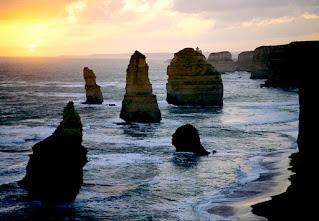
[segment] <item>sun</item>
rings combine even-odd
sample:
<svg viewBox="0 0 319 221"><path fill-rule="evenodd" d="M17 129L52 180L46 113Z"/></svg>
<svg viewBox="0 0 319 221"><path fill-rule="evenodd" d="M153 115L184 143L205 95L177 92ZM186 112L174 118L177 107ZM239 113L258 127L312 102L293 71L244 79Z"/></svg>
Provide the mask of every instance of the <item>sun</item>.
<svg viewBox="0 0 319 221"><path fill-rule="evenodd" d="M38 46L36 45L38 44L32 43L27 46L29 47L27 47L29 52L35 52Z"/></svg>

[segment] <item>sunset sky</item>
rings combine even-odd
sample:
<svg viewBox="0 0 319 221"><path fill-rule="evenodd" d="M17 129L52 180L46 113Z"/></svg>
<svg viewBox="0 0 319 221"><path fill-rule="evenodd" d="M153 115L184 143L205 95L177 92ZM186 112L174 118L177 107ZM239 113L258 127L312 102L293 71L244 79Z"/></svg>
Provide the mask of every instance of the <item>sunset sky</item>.
<svg viewBox="0 0 319 221"><path fill-rule="evenodd" d="M137 49L143 52L175 52L185 47L194 47L198 46L204 51L210 52L224 50L236 51L251 50L260 45L264 45L288 43L295 40L319 40L319 0L180 0L51 0L0 0L0 56L53 56L70 54L77 55L117 53L129 53Z"/></svg>

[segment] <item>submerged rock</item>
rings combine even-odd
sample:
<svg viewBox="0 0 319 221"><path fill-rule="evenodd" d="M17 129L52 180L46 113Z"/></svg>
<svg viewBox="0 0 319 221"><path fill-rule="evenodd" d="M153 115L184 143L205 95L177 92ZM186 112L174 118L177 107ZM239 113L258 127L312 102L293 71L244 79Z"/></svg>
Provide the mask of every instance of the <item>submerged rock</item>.
<svg viewBox="0 0 319 221"><path fill-rule="evenodd" d="M236 71L236 62L233 61L231 52L226 51L221 52L211 53L208 57L207 62L213 65L215 69L219 72L223 73L228 72L232 72Z"/></svg>
<svg viewBox="0 0 319 221"><path fill-rule="evenodd" d="M207 63L204 55L191 48L186 48L174 54L174 57L167 69L168 81L166 86L167 90L167 102L171 104L178 105L210 106L223 106L223 86L220 73L216 71L212 65Z"/></svg>
<svg viewBox="0 0 319 221"><path fill-rule="evenodd" d="M75 199L80 189L83 182L83 168L87 161L86 156L87 152L86 148L81 145L82 141L82 124L79 116L74 107L73 102L69 102L64 109L63 116L63 120L51 136L36 144L32 148L33 152L30 157L26 170L26 175L19 183L20 186L27 190L31 198L47 201L60 202L70 202Z"/></svg>
<svg viewBox="0 0 319 221"><path fill-rule="evenodd" d="M200 141L200 138L197 129L193 126L189 124L187 124L178 128L172 136L172 145L176 146L176 151L179 152L191 152L197 155L207 155L211 153L207 151L206 151L202 145Z"/></svg>
<svg viewBox="0 0 319 221"><path fill-rule="evenodd" d="M87 99L85 103L88 104L102 104L103 102L103 96L99 85L96 84L96 77L93 71L87 67L84 67L83 71L83 75L85 80L86 100Z"/></svg>
<svg viewBox="0 0 319 221"><path fill-rule="evenodd" d="M145 60L146 59L144 55L137 51L131 56L129 66L128 64L126 79L126 93L122 102L122 107L120 117L127 122L153 123L157 123L161 121L161 115L156 98L156 96L152 94L152 86L150 83L148 75L148 66Z"/></svg>

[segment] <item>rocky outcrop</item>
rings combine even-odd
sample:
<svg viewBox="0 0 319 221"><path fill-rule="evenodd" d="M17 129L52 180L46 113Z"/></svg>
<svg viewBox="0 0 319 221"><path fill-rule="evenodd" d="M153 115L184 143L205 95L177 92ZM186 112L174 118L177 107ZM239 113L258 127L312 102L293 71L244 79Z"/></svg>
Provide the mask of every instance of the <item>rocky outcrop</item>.
<svg viewBox="0 0 319 221"><path fill-rule="evenodd" d="M207 60L208 63L212 64L217 71L223 73L227 72L231 72L236 71L237 64L233 61L231 52L226 51L222 51L224 52L220 52L212 53L210 54Z"/></svg>
<svg viewBox="0 0 319 221"><path fill-rule="evenodd" d="M144 55L137 51L131 56L129 66L128 64L126 79L126 93L122 102L122 107L120 117L127 122L153 123L157 123L161 121L161 115L156 98L156 96L152 94L152 86L150 83L148 75L148 66L145 60L146 59Z"/></svg>
<svg viewBox="0 0 319 221"><path fill-rule="evenodd" d="M189 124L187 124L178 128L172 136L172 143L176 148L176 152L191 152L197 155L207 155L211 153L207 151L206 151L202 145L200 141L200 138L197 129L193 126Z"/></svg>
<svg viewBox="0 0 319 221"><path fill-rule="evenodd" d="M102 104L103 102L103 96L99 85L96 84L96 77L93 71L87 67L84 67L83 71L83 75L85 80L86 100L85 104Z"/></svg>
<svg viewBox="0 0 319 221"><path fill-rule="evenodd" d="M236 63L237 65L237 70L240 71L249 71L249 72L253 70L253 59L254 51L243 51L245 52L241 52L238 56L238 59Z"/></svg>
<svg viewBox="0 0 319 221"><path fill-rule="evenodd" d="M191 48L186 48L174 54L174 57L167 69L168 81L166 88L167 88L167 102L171 104L178 105L210 106L223 106L223 86L220 73L216 71L212 65L207 63L204 55Z"/></svg>
<svg viewBox="0 0 319 221"><path fill-rule="evenodd" d="M82 141L82 124L79 116L74 107L73 102L69 102L64 109L63 116L63 120L51 136L34 145L32 149L33 152L30 157L26 170L26 175L19 183L19 185L27 190L31 198L47 201L56 202L70 202L75 199L83 182L83 168L87 161L86 155L88 151L81 145Z"/></svg>
<svg viewBox="0 0 319 221"><path fill-rule="evenodd" d="M271 197L271 200L254 205L252 211L257 215L265 217L269 220L313 220L317 215L317 206L316 202L310 199L315 199L318 194L318 182L316 178L317 171L318 149L316 145L318 141L318 134L316 129L317 123L316 119L318 114L314 101L314 96L317 92L317 82L313 80L318 68L317 65L317 54L319 50L319 41L293 42L284 47L286 52L280 51L281 57L274 56L280 60L274 61L271 58L271 71L277 68L282 71L274 72L278 74L287 71L285 75L294 80L299 89L299 123L298 146L299 152L291 155L291 169L295 174L290 177L291 184L285 193ZM279 86L284 82L280 82ZM286 80L283 85L286 85Z"/></svg>
<svg viewBox="0 0 319 221"><path fill-rule="evenodd" d="M267 63L269 59L269 55L271 51L273 48L273 46L262 46L260 47L259 47L254 50L253 61L253 67L251 71L251 79L267 79L269 75L269 71L268 68Z"/></svg>

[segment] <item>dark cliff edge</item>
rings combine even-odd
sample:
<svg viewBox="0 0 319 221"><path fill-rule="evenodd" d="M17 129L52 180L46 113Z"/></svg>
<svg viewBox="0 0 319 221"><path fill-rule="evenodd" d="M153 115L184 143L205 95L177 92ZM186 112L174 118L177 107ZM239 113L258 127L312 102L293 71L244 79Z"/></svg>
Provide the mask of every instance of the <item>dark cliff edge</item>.
<svg viewBox="0 0 319 221"><path fill-rule="evenodd" d="M316 167L315 163L317 157L318 149L315 138L315 110L314 105L315 99L315 81L313 80L317 67L316 62L317 58L316 54L319 50L319 41L314 41L310 42L293 42L288 45L278 47L270 58L269 63L271 68L274 72L267 82L268 86L286 87L288 81L277 80L285 77L289 77L289 82L293 82L288 86L295 86L299 88L299 100L300 108L299 119L298 152L291 155L291 169L295 174L290 177L291 184L285 192L277 196L273 196L271 200L254 205L252 211L257 215L265 217L269 220L313 220L317 215L317 211L314 209L317 203L316 198L318 192L317 188Z"/></svg>

